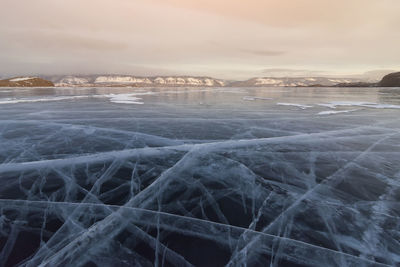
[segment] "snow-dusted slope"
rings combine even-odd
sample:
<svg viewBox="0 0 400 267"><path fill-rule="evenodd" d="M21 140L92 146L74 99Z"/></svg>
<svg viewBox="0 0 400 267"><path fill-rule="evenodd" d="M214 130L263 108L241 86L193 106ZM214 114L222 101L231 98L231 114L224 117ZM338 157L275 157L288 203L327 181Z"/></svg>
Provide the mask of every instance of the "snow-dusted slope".
<svg viewBox="0 0 400 267"><path fill-rule="evenodd" d="M259 78L254 78L244 81L240 81L231 83L231 86L240 87L254 87L273 86L288 87L293 86L291 87L304 86L315 86L319 85L324 86L334 86L340 83L347 83L360 82L360 79L342 78L337 78L315 77L291 77L293 78L285 77L280 78L270 77L257 77Z"/></svg>
<svg viewBox="0 0 400 267"><path fill-rule="evenodd" d="M226 83L222 80L206 77L173 76L167 77L161 76L147 77L143 77L120 75L101 75L97 76L75 76L55 77L51 79L56 83L56 86L126 86L194 86L205 86L212 87L225 86Z"/></svg>
<svg viewBox="0 0 400 267"><path fill-rule="evenodd" d="M19 78L15 78L8 80L11 82L16 82L23 81L32 80L36 78L37 77L21 77Z"/></svg>
<svg viewBox="0 0 400 267"><path fill-rule="evenodd" d="M68 76L63 78L57 82L57 86L63 86L80 85L89 84L90 82L88 78L82 78L78 77Z"/></svg>
<svg viewBox="0 0 400 267"><path fill-rule="evenodd" d="M147 78L139 78L127 76L100 76L96 78L94 82L97 83L140 83L151 84L152 82Z"/></svg>

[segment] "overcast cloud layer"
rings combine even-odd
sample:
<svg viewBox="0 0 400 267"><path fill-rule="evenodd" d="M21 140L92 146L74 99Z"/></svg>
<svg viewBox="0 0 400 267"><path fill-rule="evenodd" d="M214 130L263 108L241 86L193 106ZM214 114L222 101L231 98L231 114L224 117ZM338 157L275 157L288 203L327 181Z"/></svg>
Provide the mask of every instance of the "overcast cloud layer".
<svg viewBox="0 0 400 267"><path fill-rule="evenodd" d="M308 75L348 75L375 70L400 70L400 30L400 0L394 0L235 0L42 0L0 0L0 76L34 74L77 74L114 73L142 75L164 75L177 74L208 75L222 78L243 79L251 76ZM368 73L376 75L377 71Z"/></svg>

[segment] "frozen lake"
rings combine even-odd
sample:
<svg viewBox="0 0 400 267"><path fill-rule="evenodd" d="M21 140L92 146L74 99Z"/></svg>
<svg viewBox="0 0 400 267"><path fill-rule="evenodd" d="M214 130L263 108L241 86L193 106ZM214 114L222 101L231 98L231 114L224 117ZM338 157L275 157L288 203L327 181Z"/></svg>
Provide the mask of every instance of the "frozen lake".
<svg viewBox="0 0 400 267"><path fill-rule="evenodd" d="M220 266L392 266L400 263L400 88L276 88L269 88L35 88L0 88L0 266L39 266Z"/></svg>

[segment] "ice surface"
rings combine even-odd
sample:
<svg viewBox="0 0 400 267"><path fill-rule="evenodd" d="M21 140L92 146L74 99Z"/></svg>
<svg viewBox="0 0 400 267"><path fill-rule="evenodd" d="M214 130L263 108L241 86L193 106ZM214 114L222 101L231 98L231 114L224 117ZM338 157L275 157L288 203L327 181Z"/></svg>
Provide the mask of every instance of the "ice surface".
<svg viewBox="0 0 400 267"><path fill-rule="evenodd" d="M189 88L174 89L106 88L66 89L34 89L27 91L11 90L0 93L0 102L12 99L59 99L59 101L37 101L9 103L0 106L0 266L19 266L396 266L400 264L400 131L399 110L364 107L351 115L339 105L335 110L324 111L318 103L342 103L346 101L384 105L399 105L400 91L378 89L304 88L283 91L277 87L227 91L216 89L204 90ZM310 106L303 110L276 105L276 102L293 104ZM243 101L244 95L261 100L273 98L277 101ZM139 101L144 103L128 105L116 101Z"/></svg>

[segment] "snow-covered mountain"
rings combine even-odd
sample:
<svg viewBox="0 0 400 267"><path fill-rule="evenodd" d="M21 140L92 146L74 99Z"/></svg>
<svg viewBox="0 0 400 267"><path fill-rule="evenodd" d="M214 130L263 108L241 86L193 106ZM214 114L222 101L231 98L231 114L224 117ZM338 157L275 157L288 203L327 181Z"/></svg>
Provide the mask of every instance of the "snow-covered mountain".
<svg viewBox="0 0 400 267"><path fill-rule="evenodd" d="M49 78L58 86L173 86L171 87L180 86L197 86L216 87L225 86L226 82L223 80L207 77L174 76L167 77L163 76L146 77L142 77L122 75L92 75L90 76L55 76Z"/></svg>
<svg viewBox="0 0 400 267"><path fill-rule="evenodd" d="M62 84L63 85L80 85L91 84L90 79L86 78L77 77L69 76L67 77L61 78L61 80L56 79L54 82L56 82L56 85Z"/></svg>
<svg viewBox="0 0 400 267"><path fill-rule="evenodd" d="M347 78L339 78L317 77L284 77L280 78L270 77L258 77L254 78L244 81L231 82L230 86L237 87L263 87L267 86L269 87L273 86L280 87L288 87L311 86L334 86L341 83L352 83L361 82L361 79Z"/></svg>

